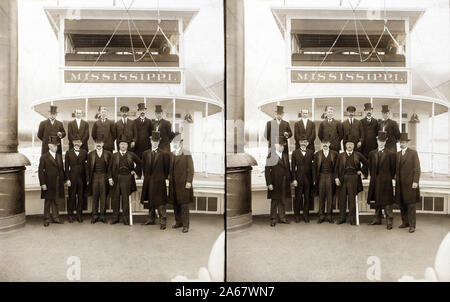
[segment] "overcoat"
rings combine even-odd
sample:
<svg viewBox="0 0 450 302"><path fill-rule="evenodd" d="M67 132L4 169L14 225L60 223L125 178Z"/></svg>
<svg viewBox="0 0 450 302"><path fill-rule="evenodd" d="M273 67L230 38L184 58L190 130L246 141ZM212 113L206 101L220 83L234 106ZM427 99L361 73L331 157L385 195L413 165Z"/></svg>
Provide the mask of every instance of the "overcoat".
<svg viewBox="0 0 450 302"><path fill-rule="evenodd" d="M135 146L135 153L138 157L142 158L142 155L144 151L148 150L151 146L150 137L152 133L153 128L152 121L146 117L145 118L143 123L140 117L138 117L138 118L134 120L136 127L137 132Z"/></svg>
<svg viewBox="0 0 450 302"><path fill-rule="evenodd" d="M143 153L142 168L144 176L141 198L141 203L145 203L149 202L150 206L156 207L156 208L167 203L168 198L167 193L166 180L169 176L170 162L170 153L157 149L153 157L152 149L149 149Z"/></svg>
<svg viewBox="0 0 450 302"><path fill-rule="evenodd" d="M377 120L376 119L372 117L369 123L367 117L364 118L360 120L361 123L363 132L363 138L362 142L361 151L366 158L368 158L370 151L374 150L378 148L377 138L379 129L379 125Z"/></svg>
<svg viewBox="0 0 450 302"><path fill-rule="evenodd" d="M38 174L40 186L45 185L47 186L47 190L41 190L41 199L48 199L53 200L65 197L64 187L64 183L66 179L64 169L62 158L62 154L56 153L56 159L53 158L49 151L40 157L40 161L38 170ZM57 191L59 193L57 197L56 195Z"/></svg>
<svg viewBox="0 0 450 302"><path fill-rule="evenodd" d="M127 118L126 124L124 124L122 118L119 118L121 119L117 121L115 125L116 130L115 128L116 135L117 141L116 139L117 150L119 150L119 143L118 139L120 139L123 135L127 137L129 143L134 142L136 142L137 138L137 131L136 126L134 120ZM134 149L129 144L128 149L128 151L133 151Z"/></svg>
<svg viewBox="0 0 450 302"><path fill-rule="evenodd" d="M272 143L274 144L278 142L279 136L284 136L284 132L288 133L288 139L293 136L292 135L292 131L288 122L284 120L281 120L279 126L278 125L276 119L272 119L266 123L265 132L264 131L264 136L268 141L268 147L270 148L272 147ZM273 138L271 137L272 133L272 127L278 127L278 132L277 136ZM283 152L287 154L288 154L288 145L286 145Z"/></svg>
<svg viewBox="0 0 450 302"><path fill-rule="evenodd" d="M334 179L338 178L341 184L341 186L337 187L337 192L342 186L343 181L344 183L344 174L345 170L344 169L346 161L347 153L343 152L338 155L338 156L335 168L335 172ZM355 151L353 151L354 155L353 157L355 162L355 164L357 171L365 172L364 171L365 169L368 164L368 162L366 158L359 152ZM361 175L358 175L357 186L357 193L363 191L363 187L362 182Z"/></svg>
<svg viewBox="0 0 450 302"><path fill-rule="evenodd" d="M116 128L113 121L108 120L106 117L105 122L101 122L101 118L99 118L94 124L92 128L92 134L91 134L94 141L100 136L102 136L104 141L104 149L112 152L114 149L114 141L117 136L116 133Z"/></svg>
<svg viewBox="0 0 450 302"><path fill-rule="evenodd" d="M324 118L326 119L322 121L319 126L318 135L319 139L322 140L326 138L330 139L330 148L336 151L340 150L341 148L341 141L343 137L343 131L341 122L333 118L331 122L328 122L327 118Z"/></svg>
<svg viewBox="0 0 450 302"><path fill-rule="evenodd" d="M53 125L51 124L50 119L46 119L40 123L38 131L37 136L42 142L42 145L41 154L45 154L45 153L49 152L48 145L49 136L57 136L57 133L60 132L62 133L62 137L58 139L59 143L57 153L62 154L61 139L65 137L66 133L64 128L63 123L57 120L54 121Z"/></svg>
<svg viewBox="0 0 450 302"><path fill-rule="evenodd" d="M311 149L314 153L315 148L314 147L314 143L316 136L315 124L311 121L312 120L307 119L306 128L306 130L302 119L301 119L294 124L294 131L295 147L296 149L300 148L300 144L299 142L300 138L304 135L307 139L309 144L308 143L307 149Z"/></svg>
<svg viewBox="0 0 450 302"><path fill-rule="evenodd" d="M420 190L419 186L415 189L412 188L412 183L415 182L419 185L420 176L421 172L420 163L417 152L418 151L408 148L407 149L403 157L401 151L397 152L396 169L396 182L395 197L396 203L403 204L410 204L420 202Z"/></svg>
<svg viewBox="0 0 450 302"><path fill-rule="evenodd" d="M354 142L354 147L356 151L357 147L357 143L360 142L362 143L364 139L364 133L361 122L355 118L353 118L353 122L351 125L348 119L342 122L343 138L343 145L345 150L345 143L350 140Z"/></svg>
<svg viewBox="0 0 450 302"><path fill-rule="evenodd" d="M313 165L314 163L313 169L314 173L313 174L315 186L314 187L314 191L315 195L319 195L319 188L320 172L324 156L323 150L320 150L315 153L314 160ZM334 179L335 168L338 156L338 154L336 151L329 149L329 154L331 161L331 167L332 169L331 174L333 179L332 184L332 194L334 195L336 191L336 185Z"/></svg>
<svg viewBox="0 0 450 302"><path fill-rule="evenodd" d="M194 169L193 160L191 155L188 151L183 149L179 155L175 155L175 153L171 151L170 158L169 183L169 201L173 203L175 199L174 194L175 192L176 199L178 204L184 204L189 203L194 201L193 189L192 185L190 189L186 189L185 186L187 182L192 183L194 175Z"/></svg>
<svg viewBox="0 0 450 302"><path fill-rule="evenodd" d="M273 156L276 157L276 164L271 161L274 159L271 159L272 153L268 155L265 168L265 177L267 186L273 185L273 190L268 189L267 196L268 199L272 199L281 200L284 198L291 198L291 187L290 187L292 178L291 173L289 162L289 158L287 154L283 152L282 154L282 158L279 158L277 154L274 152Z"/></svg>
<svg viewBox="0 0 450 302"><path fill-rule="evenodd" d="M65 167L66 179L70 180L71 184L69 190L70 192L71 188L77 187L78 184L82 185L85 190L86 188L86 181L88 172L87 163L88 153L84 149L80 149L79 155L77 156L73 148L72 150L67 151L65 155Z"/></svg>
<svg viewBox="0 0 450 302"><path fill-rule="evenodd" d="M380 120L378 121L379 125L379 131L385 131L386 133L387 138L385 148L391 150L389 151L397 152L396 146L397 142L400 138L400 132L399 127L397 122L388 118L386 121Z"/></svg>
<svg viewBox="0 0 450 302"><path fill-rule="evenodd" d="M87 180L88 182L88 196L92 196L93 191L92 188L92 184L94 177L94 165L96 157L96 151L94 148L94 150L90 152L89 151L87 164L88 168ZM106 195L110 194L109 193L109 184L108 180L110 173L112 157L112 153L111 152L107 150L103 150L103 155L102 155L104 159L106 168L107 170L105 174L105 187Z"/></svg>
<svg viewBox="0 0 450 302"><path fill-rule="evenodd" d="M172 131L172 127L171 123L167 120L163 119L158 120L153 120L153 131L159 131L161 139L158 148L162 151L166 152L170 152L170 144L175 136L177 134Z"/></svg>
<svg viewBox="0 0 450 302"><path fill-rule="evenodd" d="M73 138L77 136L81 139L82 143L81 149L88 151L89 129L89 124L81 118L80 124L80 128L79 129L76 120L69 122L68 127L68 131L69 149L73 149Z"/></svg>
<svg viewBox="0 0 450 302"><path fill-rule="evenodd" d="M112 178L114 183L112 190L116 190L118 188L119 180L120 156L121 156L120 152L115 152L112 156L110 168L109 178ZM135 170L135 166L141 165L141 161L136 154L128 150L125 154L127 158L128 168L130 172ZM135 178L132 174L130 184L129 193L131 194L137 190Z"/></svg>
<svg viewBox="0 0 450 302"><path fill-rule="evenodd" d="M380 153L377 149L370 152L368 162L368 167L370 175L370 181L368 190L367 201L370 205L374 200L376 206L386 206L394 203L394 197L392 181L395 177L396 163L396 153L386 149Z"/></svg>

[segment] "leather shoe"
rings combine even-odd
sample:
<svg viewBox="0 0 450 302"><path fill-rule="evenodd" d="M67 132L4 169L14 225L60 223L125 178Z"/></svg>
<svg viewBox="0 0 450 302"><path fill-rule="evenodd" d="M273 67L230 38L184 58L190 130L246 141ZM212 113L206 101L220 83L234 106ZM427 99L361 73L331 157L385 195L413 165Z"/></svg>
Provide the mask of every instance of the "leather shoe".
<svg viewBox="0 0 450 302"><path fill-rule="evenodd" d="M166 225L160 225L160 230L165 230L166 229Z"/></svg>
<svg viewBox="0 0 450 302"><path fill-rule="evenodd" d="M408 232L410 233L414 233L415 231L415 227L410 227Z"/></svg>
<svg viewBox="0 0 450 302"><path fill-rule="evenodd" d="M367 225L381 225L381 221L375 220L374 220Z"/></svg>
<svg viewBox="0 0 450 302"><path fill-rule="evenodd" d="M275 227L276 223L275 222L271 222L270 225L271 227Z"/></svg>
<svg viewBox="0 0 450 302"><path fill-rule="evenodd" d="M324 221L324 219L319 218L317 222L319 224L323 223Z"/></svg>
<svg viewBox="0 0 450 302"><path fill-rule="evenodd" d="M183 233L187 233L188 232L188 228L187 227L183 227L182 232Z"/></svg>
<svg viewBox="0 0 450 302"><path fill-rule="evenodd" d="M392 225L387 225L387 229L390 230L392 229Z"/></svg>
<svg viewBox="0 0 450 302"><path fill-rule="evenodd" d="M401 228L406 228L410 226L407 224L403 224L403 223L398 227Z"/></svg>
<svg viewBox="0 0 450 302"><path fill-rule="evenodd" d="M295 216L295 222L298 223L300 222L300 217L299 216Z"/></svg>
<svg viewBox="0 0 450 302"><path fill-rule="evenodd" d="M304 217L303 219L305 223L309 223L310 222L309 217Z"/></svg>
<svg viewBox="0 0 450 302"><path fill-rule="evenodd" d="M280 220L280 223L286 224L290 224L290 222L286 219L282 219L284 220Z"/></svg>
<svg viewBox="0 0 450 302"><path fill-rule="evenodd" d="M142 225L155 225L155 220L151 219L147 219Z"/></svg>
<svg viewBox="0 0 450 302"><path fill-rule="evenodd" d="M98 218L92 218L91 220L91 224L95 224L98 220Z"/></svg>
<svg viewBox="0 0 450 302"><path fill-rule="evenodd" d="M116 224L120 222L119 219L114 219L109 223L112 224Z"/></svg>
<svg viewBox="0 0 450 302"><path fill-rule="evenodd" d="M176 224L171 227L175 229L177 228L181 228L183 226L180 224Z"/></svg>
<svg viewBox="0 0 450 302"><path fill-rule="evenodd" d="M44 227L48 227L50 223L48 222L44 222Z"/></svg>
<svg viewBox="0 0 450 302"><path fill-rule="evenodd" d="M106 223L106 219L103 217L102 217L97 220L103 223Z"/></svg>
<svg viewBox="0 0 450 302"><path fill-rule="evenodd" d="M64 224L64 222L62 220L58 219L57 219L53 221L53 223L58 224Z"/></svg>
<svg viewBox="0 0 450 302"><path fill-rule="evenodd" d="M83 220L82 216L77 216L76 220L80 223L84 222L83 221Z"/></svg>
<svg viewBox="0 0 450 302"><path fill-rule="evenodd" d="M335 223L339 225L345 223L345 220L339 220Z"/></svg>
<svg viewBox="0 0 450 302"><path fill-rule="evenodd" d="M72 215L68 215L68 221L69 223L73 223L74 221L74 219Z"/></svg>

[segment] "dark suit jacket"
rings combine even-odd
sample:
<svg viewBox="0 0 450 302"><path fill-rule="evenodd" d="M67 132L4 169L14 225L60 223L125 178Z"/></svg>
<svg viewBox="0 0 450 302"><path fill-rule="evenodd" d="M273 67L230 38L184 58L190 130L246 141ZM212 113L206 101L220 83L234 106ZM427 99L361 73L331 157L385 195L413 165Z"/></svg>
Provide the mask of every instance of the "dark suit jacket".
<svg viewBox="0 0 450 302"><path fill-rule="evenodd" d="M280 123L279 128L276 119L272 119L266 123L266 126L264 136L268 141L269 145L269 149L270 148L272 147L272 143L274 144L278 142L279 136L284 136L284 132L288 133L288 139L292 136L292 132L290 126L288 122L284 120L281 120ZM274 138L271 137L272 133L272 127L278 127L278 136ZM286 145L284 149L284 152L288 154L288 145Z"/></svg>
<svg viewBox="0 0 450 302"><path fill-rule="evenodd" d="M87 166L88 172L87 176L88 188L88 195L91 196L92 194L92 185L94 174L94 167L96 155L96 150L94 149L93 151L89 152L88 157ZM108 178L110 178L111 172L112 153L111 152L107 150L103 150L102 158L103 157L105 161L106 171L107 169L105 176L105 184L106 196L109 192L109 187Z"/></svg>
<svg viewBox="0 0 450 302"><path fill-rule="evenodd" d="M89 126L87 122L81 119L80 126L79 130L77 125L76 120L69 122L68 127L68 131L69 149L73 149L73 139L76 135L77 136L81 139L82 143L81 149L88 151L89 130Z"/></svg>
<svg viewBox="0 0 450 302"><path fill-rule="evenodd" d="M399 127L397 122L390 119L385 120L387 121L380 120L378 121L379 125L379 130L381 131L385 131L386 133L387 138L385 148L397 153L396 144L400 138L400 132Z"/></svg>
<svg viewBox="0 0 450 302"><path fill-rule="evenodd" d="M117 152L112 155L109 177L113 179L114 184L112 189L115 190L119 187L119 180L120 156L121 156L120 152ZM130 171L135 171L136 166L141 165L141 161L136 154L130 151L128 151L123 155L127 157L128 168ZM131 194L137 190L135 179L132 174L131 179L129 193Z"/></svg>
<svg viewBox="0 0 450 302"><path fill-rule="evenodd" d="M110 151L111 153L114 149L114 141L116 138L116 128L113 122L108 119L106 119L105 123L102 123L101 118L94 123L92 130L92 137L95 141L99 135L103 135L104 143L104 149Z"/></svg>
<svg viewBox="0 0 450 302"><path fill-rule="evenodd" d="M364 140L364 133L361 122L353 117L353 122L352 126L347 118L342 124L343 134L343 138L344 150L345 148L345 143L350 140L351 137L355 145L354 149L357 149L357 143L360 142L362 143Z"/></svg>
<svg viewBox="0 0 450 302"><path fill-rule="evenodd" d="M194 175L194 166L191 154L187 150L182 150L181 155L176 156L174 152L171 152L170 157L169 182L169 201L174 202L176 197L176 204L184 204L189 203L194 201L193 189L192 185L190 189L186 189L185 186L187 182L192 183Z"/></svg>
<svg viewBox="0 0 450 302"><path fill-rule="evenodd" d="M319 194L319 190L318 186L319 186L320 173L323 161L324 155L323 150L319 150L319 151L315 153L314 160L314 165L313 169L314 173L313 174L315 186L314 188L315 190L315 194ZM336 162L339 154L336 151L329 149L329 156L331 160L331 170L332 168L331 174L333 179L332 183L332 187L333 193L334 195L336 188L334 178Z"/></svg>
<svg viewBox="0 0 450 302"><path fill-rule="evenodd" d="M170 152L170 144L174 137L175 137L176 133L172 132L172 126L170 122L164 119L162 119L158 122L157 120L153 120L153 128L154 132L155 130L160 132L161 138L158 148L162 151L166 152Z"/></svg>
<svg viewBox="0 0 450 302"><path fill-rule="evenodd" d="M66 137L66 133L63 126L63 123L57 120L54 121L53 126L48 118L40 123L38 131L37 136L42 142L42 145L41 154L45 154L45 153L49 152L48 145L49 136L57 136L57 132L61 132L62 134L62 138ZM60 144L58 147L57 153L62 154L62 149ZM59 143L61 143L61 139L59 139Z"/></svg>
<svg viewBox="0 0 450 302"><path fill-rule="evenodd" d="M141 198L141 203L149 202L151 206L158 207L166 204L168 198L166 184L165 180L169 178L170 162L170 153L157 149L155 157L151 155L153 150L149 149L143 153L143 166L144 180Z"/></svg>
<svg viewBox="0 0 450 302"><path fill-rule="evenodd" d="M74 149L70 149L72 150L67 151L65 155L65 167L66 179L70 180L71 183L71 187L75 187L79 182L85 189L86 183L88 172L87 162L88 154L84 149L80 149L79 155L77 156Z"/></svg>
<svg viewBox="0 0 450 302"><path fill-rule="evenodd" d="M347 152L343 152L338 155L338 157L335 168L335 172L334 179L338 178L341 184L338 189L341 187L344 181L344 174L345 170L344 169L346 161L347 156ZM359 152L355 151L353 151L354 155L353 157L355 162L356 170L359 171L364 172L368 163L367 159ZM358 175L357 188L357 193L363 191L362 180L360 175Z"/></svg>
<svg viewBox="0 0 450 302"><path fill-rule="evenodd" d="M386 149L381 153L377 150L372 150L369 155L368 163L370 176L370 180L367 198L367 203L374 201L377 206L382 206L389 205L394 203L394 196L392 182L395 176L396 164L396 153Z"/></svg>
<svg viewBox="0 0 450 302"><path fill-rule="evenodd" d="M282 200L284 196L284 198L291 198L291 187L290 187L292 178L290 166L289 161L289 157L284 151L282 154L282 158L279 158L275 151L273 154L274 158L271 158L272 154L270 152L267 158L265 169L265 177L267 186L273 185L273 190L268 189L267 196L268 199L273 199ZM276 159L276 164L272 163L273 159Z"/></svg>
<svg viewBox="0 0 450 302"><path fill-rule="evenodd" d="M301 119L295 123L294 128L294 138L296 143L295 147L296 149L300 148L300 142L299 144L300 136L305 135L309 143L307 147L309 149L313 151L313 153L315 149L314 146L314 141L316 137L315 125L311 120L307 119L306 130L302 119Z"/></svg>
<svg viewBox="0 0 450 302"><path fill-rule="evenodd" d="M58 198L65 198L64 183L66 179L64 169L64 167L61 154L56 153L56 159L53 158L49 151L40 157L40 161L38 171L39 182L41 186L46 184L47 190L41 190L41 199L47 199L54 200ZM56 195L57 191L59 193L57 197Z"/></svg>
<svg viewBox="0 0 450 302"><path fill-rule="evenodd" d="M126 126L123 122L122 118L120 118L115 125L116 129L115 131L116 133L116 137L117 141L116 142L117 146L117 150L119 150L119 144L118 139L120 139L122 135L125 135L128 139L129 143L134 142L136 142L137 138L137 131L136 126L134 121L128 118L127 117L127 121ZM128 150L131 151L135 149L128 146Z"/></svg>
<svg viewBox="0 0 450 302"><path fill-rule="evenodd" d="M420 202L420 190L419 186L415 189L412 188L412 183L415 182L419 184L420 177L421 171L419 158L416 150L411 149L408 147L403 157L401 151L397 152L396 169L396 180L395 199L397 203L404 204L410 204Z"/></svg>
<svg viewBox="0 0 450 302"><path fill-rule="evenodd" d="M313 167L314 153L311 149L306 149L306 154L303 156L300 148L293 151L291 161L291 171L293 179L291 180L296 180L299 184L306 181L312 186L313 182Z"/></svg>
<svg viewBox="0 0 450 302"><path fill-rule="evenodd" d="M330 144L330 148L335 151L339 151L341 149L341 145L340 144L343 137L343 132L342 125L340 121L333 119L330 124L326 118L325 120L320 123L318 132L318 136L321 141L325 138L331 138Z"/></svg>
<svg viewBox="0 0 450 302"><path fill-rule="evenodd" d="M372 117L370 123L369 122L366 116L365 118L364 118L360 120L362 128L363 134L363 138L362 142L361 151L362 152L364 156L368 157L370 152L371 151L378 148L378 145L376 137L378 136L379 127L378 122L375 118Z"/></svg>
<svg viewBox="0 0 450 302"><path fill-rule="evenodd" d="M138 118L134 120L137 132L135 146L135 152L138 157L142 158L142 153L151 147L150 137L152 133L153 129L153 125L151 120L146 117L143 123L141 120L139 116Z"/></svg>

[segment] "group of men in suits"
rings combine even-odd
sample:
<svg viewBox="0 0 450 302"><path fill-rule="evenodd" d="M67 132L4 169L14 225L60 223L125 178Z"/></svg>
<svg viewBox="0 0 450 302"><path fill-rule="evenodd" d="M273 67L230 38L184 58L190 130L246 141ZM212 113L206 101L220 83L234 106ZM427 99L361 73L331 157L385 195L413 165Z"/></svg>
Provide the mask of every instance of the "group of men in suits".
<svg viewBox="0 0 450 302"><path fill-rule="evenodd" d="M122 220L125 225L130 225L129 197L136 189L136 178L141 178L144 173L144 181L141 202L149 206L149 219L143 224L147 225L156 223L156 209L159 215L160 229L166 229L167 218L166 213L166 203L173 203L176 222L174 228L182 228L183 234L189 231L189 203L193 201L193 189L192 184L194 173L193 161L189 151L183 148L183 140L181 134L172 131L171 123L163 118L161 105L156 105L155 113L156 120L147 119L145 104L139 103L138 108L139 117L134 120L128 119L129 108L125 106L120 107L121 117L115 124L107 118L107 109L99 106L98 117L92 128L92 137L94 141L94 150L88 151L89 124L81 118L83 114L82 109L75 109L75 119L68 124L69 149L62 160L61 140L66 134L62 123L56 120L57 106L50 106L49 117L39 125L38 137L42 140L42 153L39 166L39 178L41 189L41 198L45 199L44 214L44 226L49 226L50 222L63 223L59 216L57 201L64 198L64 183L68 188L67 212L69 222L83 222L82 212L88 196L92 196L92 214L91 223L101 222L106 223L106 197L111 196L113 214L110 223L115 224ZM172 141L174 148L173 152L169 149ZM116 142L117 152L112 153Z"/></svg>
<svg viewBox="0 0 450 302"><path fill-rule="evenodd" d="M387 105L382 106L382 120L377 120L372 116L373 108L370 103L365 103L364 110L366 115L361 121L354 118L356 108L352 106L347 107L348 118L341 123L334 118L332 107L327 107L324 120L319 125L318 136L322 144L321 150L315 152L314 142L316 137L315 124L308 118L309 110L301 109L300 120L296 122L294 128L295 147L290 160L287 141L292 135L289 123L282 119L285 109L281 106L277 106L274 119L266 123L265 137L269 140L269 150L265 168L265 175L268 192L267 196L271 201L270 214L272 227L278 222L288 223L285 212L285 203L292 201L291 188L294 187L293 208L295 221L300 223L301 217L307 224L309 220L309 211L315 195L319 196L319 213L318 224L327 221L333 224L333 201L338 200L339 215L337 219L337 225L348 221L352 225L356 225L356 195L363 190L362 177L370 177L367 202L375 206L375 218L369 225L381 224L383 209L386 215L387 229L393 229L393 204L398 203L401 211L402 223L399 228L408 228L411 233L415 231L416 221L415 203L420 201L419 179L420 175L420 164L417 152L407 147L409 141L407 133L400 133L397 123L389 118L389 109ZM401 151L397 152L396 142L400 142ZM344 148L341 152L341 140Z"/></svg>

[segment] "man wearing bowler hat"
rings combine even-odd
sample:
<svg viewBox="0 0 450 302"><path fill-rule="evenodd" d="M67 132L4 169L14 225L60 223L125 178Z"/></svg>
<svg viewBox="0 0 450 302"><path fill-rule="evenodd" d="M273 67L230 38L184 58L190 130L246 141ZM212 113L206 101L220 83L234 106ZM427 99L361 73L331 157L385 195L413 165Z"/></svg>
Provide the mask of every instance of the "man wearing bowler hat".
<svg viewBox="0 0 450 302"><path fill-rule="evenodd" d="M136 128L136 134L135 153L142 161L142 153L149 149L151 145L150 141L150 137L152 133L153 126L151 120L146 117L146 113L147 109L144 103L139 103L137 111L139 116L134 121ZM142 170L141 167L137 167L136 172L138 178L141 178L142 174Z"/></svg>
<svg viewBox="0 0 450 302"><path fill-rule="evenodd" d="M395 176L396 164L396 153L386 149L385 145L387 137L385 132L379 130L377 140L378 148L369 152L368 167L370 175L370 180L367 198L367 203L375 205L375 219L368 225L380 225L382 222L382 212L383 208L386 216L388 230L392 230L393 220L393 207L394 201L393 184L393 180Z"/></svg>
<svg viewBox="0 0 450 302"><path fill-rule="evenodd" d="M402 223L399 228L409 228L409 232L411 233L415 232L416 224L416 203L420 201L420 192L419 183L421 171L419 158L416 150L414 150L408 147L408 143L409 141L407 133L401 133L400 138L400 150L397 154L396 166L395 191L395 201L399 204L401 213Z"/></svg>
<svg viewBox="0 0 450 302"><path fill-rule="evenodd" d="M87 167L87 158L88 154L86 150L82 149L81 150L82 142L81 138L77 136L72 136L74 147L66 152L65 157L65 170L69 195L67 206L69 223L73 223L74 219L81 223L82 221L82 214L83 206L86 202L86 189L87 183L86 181L88 172ZM74 210L76 210L76 219L74 215Z"/></svg>
<svg viewBox="0 0 450 302"><path fill-rule="evenodd" d="M284 137L285 142L283 152L289 155L288 145L287 143L289 138L292 137L292 132L290 126L288 122L282 119L284 114L284 106L277 106L275 113L275 118L267 122L266 124L264 136L268 141L269 153L273 145L277 144L280 137Z"/></svg>
<svg viewBox="0 0 450 302"><path fill-rule="evenodd" d="M328 138L330 141L330 149L334 151L339 152L341 148L341 141L343 137L343 133L342 126L341 122L335 119L334 118L334 108L328 105L327 108L325 119L320 123L318 132L318 136L321 141L325 138Z"/></svg>
<svg viewBox="0 0 450 302"><path fill-rule="evenodd" d="M62 154L61 141L66 135L63 125L64 124L56 119L58 113L57 106L50 105L49 118L41 122L38 130L37 137L42 141L42 145L41 154L46 154L49 150L48 146L49 142L49 137L54 137L58 140L57 149L57 154Z"/></svg>
<svg viewBox="0 0 450 302"><path fill-rule="evenodd" d="M379 130L379 125L377 120L372 116L373 108L371 103L364 103L364 111L366 115L360 122L362 127L363 135L362 143L361 148L361 153L367 158L369 157L369 153L373 150L378 149L377 138Z"/></svg>
<svg viewBox="0 0 450 302"><path fill-rule="evenodd" d="M137 139L137 130L134 121L128 118L129 111L129 107L127 106L122 106L121 105L120 110L122 117L117 121L115 125L116 129L116 137L119 138L123 136L125 136L129 139L128 151L133 151L135 146L135 143ZM116 139L117 149L119 149L119 141L117 140Z"/></svg>
<svg viewBox="0 0 450 302"><path fill-rule="evenodd" d="M382 131L386 132L387 138L385 148L391 151L396 152L397 152L397 145L396 145L400 137L400 131L397 122L390 119L390 111L388 107L388 105L382 105L382 118L379 122L379 130Z"/></svg>
<svg viewBox="0 0 450 302"><path fill-rule="evenodd" d="M152 148L143 153L143 166L144 180L141 197L141 203L145 204L148 203L149 213L149 217L143 225L151 225L155 224L156 215L155 210L158 210L159 220L160 218L160 229L162 230L166 229L167 218L166 209L166 204L168 199L167 192L167 180L169 179L170 163L170 153L164 151L159 148L159 144L161 139L160 134L157 130L152 132L151 140Z"/></svg>
<svg viewBox="0 0 450 302"><path fill-rule="evenodd" d="M361 123L354 116L356 109L354 106L348 106L346 109L349 118L342 122L343 138L343 144L345 144L351 137L355 146L355 150L359 151L361 146L364 139L364 134Z"/></svg>
<svg viewBox="0 0 450 302"><path fill-rule="evenodd" d="M172 132L172 127L171 123L163 118L163 113L162 106L160 105L155 105L155 113L156 119L153 120L153 130L158 131L160 134L159 151L170 152L170 143L177 133Z"/></svg>
<svg viewBox="0 0 450 302"><path fill-rule="evenodd" d="M48 227L50 222L61 224L64 223L59 219L58 200L64 199L64 184L66 176L65 177L64 167L61 154L57 152L60 141L60 137L56 136L51 136L45 140L48 142L48 152L41 155L39 164L38 173L39 181L41 189L41 199L44 199L44 226Z"/></svg>
<svg viewBox="0 0 450 302"><path fill-rule="evenodd" d="M346 222L346 217L347 203L348 201L349 217L349 221L351 225L356 225L356 195L363 190L361 175L364 167L368 164L367 160L360 152L354 151L355 144L354 143L354 139L350 137L347 141L345 147L345 151L339 154L335 169L335 181L339 198L339 216L337 224L341 224Z"/></svg>
<svg viewBox="0 0 450 302"><path fill-rule="evenodd" d="M300 114L301 116L300 120L295 123L294 128L294 138L296 143L295 146L296 149L300 148L300 137L305 136L306 136L308 143L307 147L308 149L313 151L313 153L315 149L314 146L314 141L316 137L315 126L313 122L309 119L308 118L309 114L309 110L305 108L306 109L302 109Z"/></svg>
<svg viewBox="0 0 450 302"><path fill-rule="evenodd" d="M75 137L80 138L82 144L80 148L88 152L89 129L89 125L86 121L82 119L83 113L82 109L75 109L74 115L75 119L68 124L68 131L69 149L74 149L74 144L73 142Z"/></svg>
<svg viewBox="0 0 450 302"><path fill-rule="evenodd" d="M116 138L116 128L113 121L109 120L107 117L107 108L103 106L99 106L98 111L98 119L94 124L92 128L92 137L95 142L99 137L102 137L103 144L103 149L112 152L114 149L114 141Z"/></svg>

